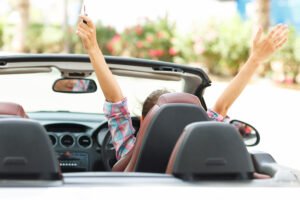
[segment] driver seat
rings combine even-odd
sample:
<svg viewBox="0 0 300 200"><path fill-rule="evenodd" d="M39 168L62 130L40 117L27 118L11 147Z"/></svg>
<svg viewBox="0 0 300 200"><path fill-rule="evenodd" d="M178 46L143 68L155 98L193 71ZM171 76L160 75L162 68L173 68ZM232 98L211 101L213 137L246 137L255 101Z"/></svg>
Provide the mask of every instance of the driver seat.
<svg viewBox="0 0 300 200"><path fill-rule="evenodd" d="M159 98L156 104L149 112L146 116L142 124L138 133L134 149L116 163L113 167L113 171L140 172L148 172L165 173L169 158L174 147L185 126L193 122L204 121L208 121L210 120L206 112L202 107L198 98L194 95L186 93L168 93L159 97Z"/></svg>

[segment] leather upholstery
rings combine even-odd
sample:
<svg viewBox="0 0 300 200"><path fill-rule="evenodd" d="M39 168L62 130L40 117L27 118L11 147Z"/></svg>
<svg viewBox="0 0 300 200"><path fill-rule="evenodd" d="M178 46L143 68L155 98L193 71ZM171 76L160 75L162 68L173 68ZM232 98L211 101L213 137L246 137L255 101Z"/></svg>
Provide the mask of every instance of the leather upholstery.
<svg viewBox="0 0 300 200"><path fill-rule="evenodd" d="M0 115L8 115L17 116L23 118L28 118L28 117L24 110L22 106L18 104L9 102L0 102Z"/></svg>
<svg viewBox="0 0 300 200"><path fill-rule="evenodd" d="M117 169L123 169L126 164L125 171L129 172L136 171L144 172L148 171L153 172L164 173L171 152L184 126L192 122L204 120L210 120L202 107L201 109L201 104L198 98L194 95L186 93L168 93L161 96L154 107L149 112L143 121L143 122L138 133L137 139L130 160L126 158L127 162L129 160L128 165L122 159L115 164L113 171ZM160 146L151 148L151 144ZM123 166L121 168L120 166L121 161ZM148 165L147 169L143 168ZM196 113L192 112L196 109ZM146 164L149 162L151 165ZM188 115L194 115L191 117ZM161 116L163 120L159 118ZM161 145L163 142L164 146Z"/></svg>
<svg viewBox="0 0 300 200"><path fill-rule="evenodd" d="M245 145L236 128L229 124L211 121L209 122L198 122L192 123L186 126L170 157L166 172L169 174L186 179L196 180L215 179L219 180L230 179L249 179L253 178L254 168L253 163Z"/></svg>

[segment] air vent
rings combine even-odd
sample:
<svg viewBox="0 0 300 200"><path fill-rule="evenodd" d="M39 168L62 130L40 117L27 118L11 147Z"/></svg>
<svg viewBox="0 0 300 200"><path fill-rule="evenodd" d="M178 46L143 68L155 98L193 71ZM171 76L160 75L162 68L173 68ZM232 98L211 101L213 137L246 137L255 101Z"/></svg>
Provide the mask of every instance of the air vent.
<svg viewBox="0 0 300 200"><path fill-rule="evenodd" d="M60 142L62 146L67 148L70 147L74 146L75 142L74 137L70 135L63 135L60 140Z"/></svg>
<svg viewBox="0 0 300 200"><path fill-rule="evenodd" d="M92 146L92 140L89 136L83 135L81 136L79 136L78 141L79 146L80 146L84 148L88 148Z"/></svg>
<svg viewBox="0 0 300 200"><path fill-rule="evenodd" d="M5 66L7 63L4 61L0 61L0 66Z"/></svg>
<svg viewBox="0 0 300 200"><path fill-rule="evenodd" d="M57 142L57 139L55 135L50 134L48 135L50 140L51 140L52 146L56 146Z"/></svg>

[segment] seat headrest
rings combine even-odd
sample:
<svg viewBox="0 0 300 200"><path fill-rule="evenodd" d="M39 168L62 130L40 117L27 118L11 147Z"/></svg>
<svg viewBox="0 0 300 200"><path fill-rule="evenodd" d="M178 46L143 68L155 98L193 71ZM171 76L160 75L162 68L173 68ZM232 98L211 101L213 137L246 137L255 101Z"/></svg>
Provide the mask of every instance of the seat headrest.
<svg viewBox="0 0 300 200"><path fill-rule="evenodd" d="M0 115L7 115L18 116L22 118L28 118L28 117L25 112L22 106L18 104L10 102L0 102Z"/></svg>
<svg viewBox="0 0 300 200"><path fill-rule="evenodd" d="M248 179L252 178L254 170L253 164L250 156L237 130L232 125L224 123L209 121L211 122L196 122L186 126L171 155L167 169L167 173L172 174L183 179L192 180L207 179L211 180L215 179L219 180L228 179Z"/></svg>
<svg viewBox="0 0 300 200"><path fill-rule="evenodd" d="M167 93L160 96L156 104L159 106L164 105L162 104L173 103L182 103L193 104L201 106L200 100L194 95L187 93L182 93L178 92L176 93Z"/></svg>
<svg viewBox="0 0 300 200"><path fill-rule="evenodd" d="M200 104L200 102L196 96L184 93L168 93L161 96L158 101L159 101L149 112L144 119L139 131L133 154L125 170L126 171L148 172L165 173L169 158L174 147L185 126L193 122L210 120L206 112Z"/></svg>
<svg viewBox="0 0 300 200"><path fill-rule="evenodd" d="M0 180L6 180L31 181L35 180L50 181L60 181L62 178L58 162L46 131L42 125L35 121L27 119L17 118L6 118L0 120Z"/></svg>

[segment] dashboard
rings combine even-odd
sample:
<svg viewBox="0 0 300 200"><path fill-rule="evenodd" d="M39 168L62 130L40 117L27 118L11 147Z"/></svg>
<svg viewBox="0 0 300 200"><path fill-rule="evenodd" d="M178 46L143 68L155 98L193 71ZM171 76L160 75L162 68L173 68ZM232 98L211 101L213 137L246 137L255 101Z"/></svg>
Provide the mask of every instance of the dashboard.
<svg viewBox="0 0 300 200"><path fill-rule="evenodd" d="M72 172L95 171L106 171L110 170L103 159L103 150L102 146L106 135L109 134L105 116L100 114L73 113L69 112L36 112L32 113L28 113L29 118L39 121L44 126L46 130L52 145L56 153L62 172ZM116 161L113 155L109 160L109 165L113 165ZM110 144L111 151L114 152L112 144Z"/></svg>

